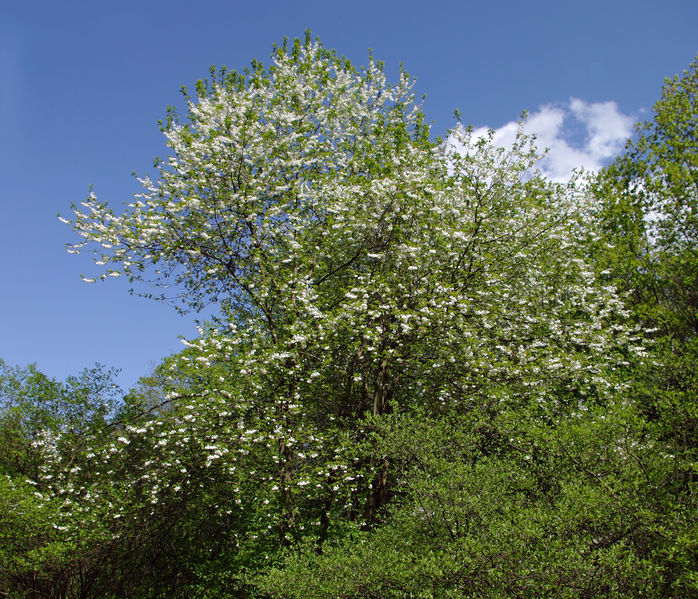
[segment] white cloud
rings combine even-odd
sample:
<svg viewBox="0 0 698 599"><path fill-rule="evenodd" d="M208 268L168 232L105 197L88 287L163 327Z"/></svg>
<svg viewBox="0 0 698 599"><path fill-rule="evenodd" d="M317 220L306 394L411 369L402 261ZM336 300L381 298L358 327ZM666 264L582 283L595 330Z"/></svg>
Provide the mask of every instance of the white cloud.
<svg viewBox="0 0 698 599"><path fill-rule="evenodd" d="M551 104L545 105L529 115L524 127L524 133L536 136L536 145L541 150L548 149L547 155L537 164L544 176L556 181L567 181L575 168L596 171L617 156L632 133L634 120L631 116L621 113L616 103L611 101L607 102L589 103L573 97L565 104ZM494 143L503 147L509 147L514 141L518 127L518 122L512 121L494 130ZM487 134L488 127L481 127L473 131L473 140Z"/></svg>

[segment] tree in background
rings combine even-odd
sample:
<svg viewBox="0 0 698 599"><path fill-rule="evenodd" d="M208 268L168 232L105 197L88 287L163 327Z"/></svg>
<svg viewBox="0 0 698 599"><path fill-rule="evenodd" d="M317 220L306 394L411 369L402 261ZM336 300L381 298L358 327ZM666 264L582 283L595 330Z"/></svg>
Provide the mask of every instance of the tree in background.
<svg viewBox="0 0 698 599"><path fill-rule="evenodd" d="M3 475L35 477L41 461L34 448L41 435L60 436L65 439L66 444L78 452L80 439L103 430L116 407L120 391L114 380L117 373L98 364L94 368L84 370L77 376L68 377L64 383L47 377L33 364L25 368L11 367L0 359L0 471Z"/></svg>
<svg viewBox="0 0 698 599"><path fill-rule="evenodd" d="M658 550L666 553L666 567L692 580L690 588L696 588L696 579L685 574L687 569L698 570L698 536L695 514L698 504L696 465L698 461L698 380L696 376L698 360L698 111L698 62L697 58L683 74L666 80L660 98L654 106L654 119L638 126L639 138L628 142L625 153L600 175L597 185L601 238L597 248L597 262L600 269L605 269L628 298L628 304L636 321L647 328L651 338L650 357L633 375L632 397L647 420L647 427L671 458L672 467L654 482L661 507L657 506Z"/></svg>
<svg viewBox="0 0 698 599"><path fill-rule="evenodd" d="M46 491L54 476L70 477L71 482L78 485L94 476L94 466L89 454L89 447L103 442L109 435L109 425L121 393L115 382L117 372L98 364L62 381L49 378L32 365L25 368L11 367L0 359L0 514L0 591L7 596L64 596L72 590L77 595L82 582L88 578L91 558L89 547L95 541L94 530L88 521L72 539L67 539L61 521L77 516L66 497L46 502ZM70 486L68 494L81 491Z"/></svg>
<svg viewBox="0 0 698 599"><path fill-rule="evenodd" d="M698 58L682 76L666 80L661 97L654 107L654 120L638 125L639 138L628 142L625 153L603 172L599 182L599 194L603 199L601 216L608 245L606 258L620 287L633 291L632 304L648 325L658 327L662 334L683 340L696 337L698 328L698 143Z"/></svg>

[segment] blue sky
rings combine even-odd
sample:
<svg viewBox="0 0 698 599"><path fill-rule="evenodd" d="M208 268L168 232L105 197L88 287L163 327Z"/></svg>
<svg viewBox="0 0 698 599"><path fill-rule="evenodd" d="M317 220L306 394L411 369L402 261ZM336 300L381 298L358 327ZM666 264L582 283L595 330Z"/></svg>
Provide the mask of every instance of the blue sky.
<svg viewBox="0 0 698 599"><path fill-rule="evenodd" d="M647 117L665 77L686 69L698 51L698 3L693 0L614 0L577 2L459 1L278 1L252 2L200 0L196 3L178 1L62 2L25 0L0 7L0 282L0 357L12 364L36 363L47 374L62 378L98 361L124 370L119 381L127 388L164 356L181 348L178 336L196 336L193 317L179 317L170 307L129 295L127 283L115 279L91 286L82 282L79 274L90 272L89 256L71 256L64 251L65 243L76 240L71 230L56 219L57 212L69 216L71 202L81 202L92 184L100 199L118 206L139 189L131 171L142 175L152 171L153 158L166 152L157 124L167 105L180 103L179 86L192 86L214 64L240 69L254 58L267 60L273 43L301 35L307 29L357 64L366 64L368 47L394 77L401 61L417 81L417 94L428 94L423 107L438 136L454 124L451 114L458 107L466 124L497 128L502 141L523 109L528 110L546 146L553 150L546 171L560 179L575 161L594 169L618 151L632 121Z"/></svg>

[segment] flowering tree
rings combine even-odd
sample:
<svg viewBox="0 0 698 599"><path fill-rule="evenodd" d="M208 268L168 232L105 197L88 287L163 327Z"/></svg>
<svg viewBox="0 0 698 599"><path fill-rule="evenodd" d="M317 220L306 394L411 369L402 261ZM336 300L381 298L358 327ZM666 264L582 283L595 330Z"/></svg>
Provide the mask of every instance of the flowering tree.
<svg viewBox="0 0 698 599"><path fill-rule="evenodd" d="M611 370L631 352L642 353L623 324L624 311L611 286L595 275L582 242L594 234L587 199L577 186L552 185L533 172L537 154L523 134L508 151L456 128L457 144L433 143L405 72L396 84L388 83L379 62L360 70L308 38L276 49L269 68L257 62L242 74L222 70L197 86L197 97L188 99L186 121L171 113L163 128L172 155L159 162L159 179L142 178L143 192L119 214L92 196L74 210L73 226L83 239L71 251L93 246L100 273L86 280L119 276L151 284L157 298L175 301L180 311L219 303L217 321L181 354L160 368L173 378L164 385L162 411L124 423L110 442L90 450L100 473L119 473L128 490L117 492L94 473L77 485L70 470L47 471L38 494L50 502L74 502L114 539L126 534L120 522L162 517L163 525L179 518L191 497L205 497L206 510L186 517L226 523L237 555L265 555L306 538L319 548L327 538L351 527L371 527L390 498L399 493L398 456L381 448L381 420L395 414L495 414L519 406L536 406L541 418L554 422L604 402L617 387ZM77 527L74 511L66 513L60 527Z"/></svg>

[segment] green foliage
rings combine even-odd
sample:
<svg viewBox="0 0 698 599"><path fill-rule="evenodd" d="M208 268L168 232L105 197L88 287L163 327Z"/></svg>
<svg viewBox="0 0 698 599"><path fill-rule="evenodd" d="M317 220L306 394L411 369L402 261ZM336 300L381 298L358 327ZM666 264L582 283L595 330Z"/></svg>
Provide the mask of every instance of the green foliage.
<svg viewBox="0 0 698 599"><path fill-rule="evenodd" d="M384 417L376 426L382 429L383 451L391 451L393 463L400 464L400 497L394 501L385 525L370 532L357 533L324 548L320 556L310 550L290 553L285 563L257 580L260 590L274 597L580 597L690 597L696 592L695 506L678 503L666 485L678 460L646 433L642 420L621 402L550 425L541 424L539 415L525 410L500 414L495 418L457 415L449 418Z"/></svg>
<svg viewBox="0 0 698 599"><path fill-rule="evenodd" d="M116 372L98 364L81 372L78 376L71 376L64 382L59 382L44 375L33 364L26 368L11 367L0 359L0 474L12 476L18 475L35 476L39 464L35 444L42 434L59 435L65 440L65 444L75 450L80 438L90 434L96 434L104 428L108 418L114 409L120 391L114 382Z"/></svg>
<svg viewBox="0 0 698 599"><path fill-rule="evenodd" d="M600 175L597 188L601 241L597 246L597 262L628 296L628 305L635 321L647 328L652 340L648 345L650 358L629 373L633 384L627 399L638 407L649 435L672 459L673 468L658 471L659 477L654 483L657 500L664 503L656 513L656 552L665 562L667 570L682 580L683 588L695 589L695 549L698 536L695 514L698 453L697 387L698 279L698 150L695 143L698 120L698 61L694 61L683 75L666 80L661 97L654 107L654 120L638 127L639 139L628 143L626 153Z"/></svg>
<svg viewBox="0 0 698 599"><path fill-rule="evenodd" d="M75 483L88 478L91 465L87 452L88 443L98 443L108 434L109 418L116 406L119 390L114 381L116 372L97 365L61 382L46 376L33 365L26 368L10 367L0 360L0 511L3 515L0 525L0 590L10 596L63 596L81 593L95 563L91 545L103 539L88 521L71 535L64 534L67 529L63 523L74 516L70 504L50 494L50 481L67 468Z"/></svg>
<svg viewBox="0 0 698 599"><path fill-rule="evenodd" d="M654 106L654 120L638 126L639 138L628 143L625 153L603 172L599 180L597 193L602 200L600 217L606 246L602 251L602 259L612 271L621 288L632 290L634 307L648 326L659 327L662 333L681 339L696 336L698 329L698 176L698 59L681 76L665 80L660 100Z"/></svg>

